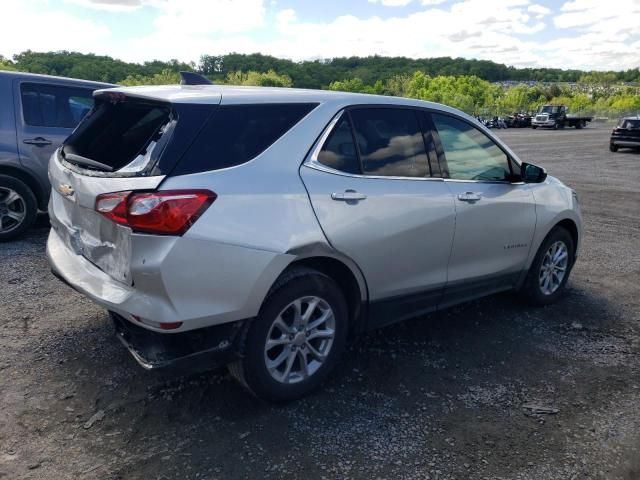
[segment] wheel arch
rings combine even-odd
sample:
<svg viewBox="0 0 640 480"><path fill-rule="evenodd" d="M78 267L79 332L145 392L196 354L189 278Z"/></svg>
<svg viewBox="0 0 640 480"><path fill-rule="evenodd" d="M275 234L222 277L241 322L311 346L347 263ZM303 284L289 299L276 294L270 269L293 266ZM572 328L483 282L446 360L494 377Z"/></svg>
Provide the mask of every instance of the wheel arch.
<svg viewBox="0 0 640 480"><path fill-rule="evenodd" d="M577 224L571 219L567 218L561 220L554 225L549 231L550 232L555 228L560 227L564 228L569 232L572 238L574 245L574 253L578 254L577 253L579 244L580 237L579 239L579 233Z"/></svg>
<svg viewBox="0 0 640 480"><path fill-rule="evenodd" d="M305 255L300 255L286 267L274 282L274 285L284 275L298 267L304 267L316 270L326 275L336 282L343 293L349 309L350 329L353 333L360 333L366 329L366 307L368 303L368 289L363 274L354 262L345 257L327 252L323 254L309 252Z"/></svg>
<svg viewBox="0 0 640 480"><path fill-rule="evenodd" d="M32 191L36 198L37 204L39 209L44 210L47 208L48 196L46 189L36 177L28 172L22 169L10 166L0 165L0 175L5 175L13 177L25 183Z"/></svg>

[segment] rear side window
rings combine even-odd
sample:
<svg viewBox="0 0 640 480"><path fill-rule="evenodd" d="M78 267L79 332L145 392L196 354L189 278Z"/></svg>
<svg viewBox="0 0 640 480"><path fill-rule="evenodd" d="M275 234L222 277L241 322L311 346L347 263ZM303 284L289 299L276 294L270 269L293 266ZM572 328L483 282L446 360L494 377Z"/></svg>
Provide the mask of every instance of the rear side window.
<svg viewBox="0 0 640 480"><path fill-rule="evenodd" d="M65 143L64 154L73 153L109 166L114 170L118 170L131 162L139 156L144 157L159 138L170 121L171 109L167 104L156 102L132 101L123 101L115 102L100 100L92 112Z"/></svg>
<svg viewBox="0 0 640 480"><path fill-rule="evenodd" d="M360 166L348 116L344 114L329 136L318 155L317 161L322 164L333 169L354 174L361 174Z"/></svg>
<svg viewBox="0 0 640 480"><path fill-rule="evenodd" d="M318 104L255 104L253 105L236 105L220 106L206 124L177 166L173 174L180 175L208 171L235 166L248 162L260 154L280 138Z"/></svg>
<svg viewBox="0 0 640 480"><path fill-rule="evenodd" d="M350 112L362 165L363 174L372 175L410 177L425 177L430 175L427 156L422 133L417 114L413 109L381 108L358 108Z"/></svg>
<svg viewBox="0 0 640 480"><path fill-rule="evenodd" d="M30 126L66 128L74 128L93 106L92 90L83 88L56 86L34 83L21 83L21 90L22 110L25 123Z"/></svg>

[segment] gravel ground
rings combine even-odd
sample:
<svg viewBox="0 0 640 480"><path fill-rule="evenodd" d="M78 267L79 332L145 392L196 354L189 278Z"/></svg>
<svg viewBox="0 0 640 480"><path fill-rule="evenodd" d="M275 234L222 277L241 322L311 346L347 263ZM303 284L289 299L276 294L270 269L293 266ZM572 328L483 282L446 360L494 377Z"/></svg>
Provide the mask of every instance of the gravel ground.
<svg viewBox="0 0 640 480"><path fill-rule="evenodd" d="M261 478L340 479L640 479L640 219L640 154L623 152L612 154L607 149L609 129L602 126L576 131L506 130L498 133L525 160L542 165L578 191L586 223L586 238L566 296L556 305L540 309L522 306L511 294L500 295L392 326L359 339L350 349L337 372L318 394L286 406L270 406L248 396L224 373L179 377L142 371L114 337L106 313L51 276L44 255L47 226L46 217L21 241L0 245L0 479L200 479Z"/></svg>

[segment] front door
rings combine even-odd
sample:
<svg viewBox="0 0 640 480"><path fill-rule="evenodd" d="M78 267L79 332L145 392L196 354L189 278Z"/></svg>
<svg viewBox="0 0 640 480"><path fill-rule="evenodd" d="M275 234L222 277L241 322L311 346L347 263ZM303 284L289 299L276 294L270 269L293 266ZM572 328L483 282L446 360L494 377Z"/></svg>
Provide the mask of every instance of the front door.
<svg viewBox="0 0 640 480"><path fill-rule="evenodd" d="M366 280L371 301L370 320L374 327L437 308L443 292L454 227L454 207L450 192L443 179L431 177L418 113L411 109L379 108L357 108L344 113L336 123L328 137L301 169L301 176L309 193L314 210L327 239L334 248L349 257L359 266Z"/></svg>
<svg viewBox="0 0 640 480"><path fill-rule="evenodd" d="M442 306L478 297L493 292L513 287L524 267L530 249L536 222L535 202L529 185L522 183L512 171L515 166L504 151L484 133L463 119L433 112L431 116L444 154L445 183L452 194L456 212L456 225L448 271L448 282Z"/></svg>

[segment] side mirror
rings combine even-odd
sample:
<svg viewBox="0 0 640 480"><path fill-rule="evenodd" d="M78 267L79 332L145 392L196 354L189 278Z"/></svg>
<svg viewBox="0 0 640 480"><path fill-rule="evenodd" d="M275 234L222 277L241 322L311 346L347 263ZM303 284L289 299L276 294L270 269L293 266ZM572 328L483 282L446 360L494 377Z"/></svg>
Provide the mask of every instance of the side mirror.
<svg viewBox="0 0 640 480"><path fill-rule="evenodd" d="M545 181L547 177L547 173L545 169L541 167L532 164L526 163L521 163L521 173L522 181L526 183L541 183Z"/></svg>

